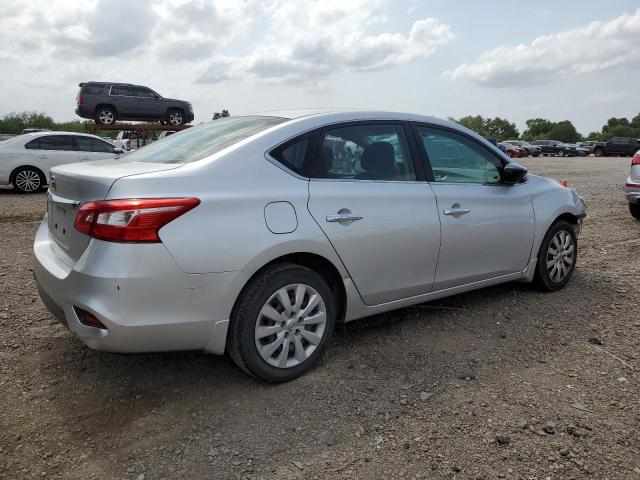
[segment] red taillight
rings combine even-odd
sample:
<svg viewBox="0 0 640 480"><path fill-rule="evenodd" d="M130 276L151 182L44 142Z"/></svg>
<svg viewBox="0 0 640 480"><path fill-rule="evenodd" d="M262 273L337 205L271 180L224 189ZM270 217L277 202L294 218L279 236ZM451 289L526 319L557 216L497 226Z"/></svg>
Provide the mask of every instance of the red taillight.
<svg viewBox="0 0 640 480"><path fill-rule="evenodd" d="M75 228L79 231L97 239L114 242L146 242L157 243L161 241L158 232L161 228L176 218L197 206L201 201L196 198L162 198L158 199L132 199L110 200L91 202L84 204L77 213L74 224Z"/></svg>
<svg viewBox="0 0 640 480"><path fill-rule="evenodd" d="M640 151L633 156L631 163L632 166L635 166L640 165Z"/></svg>
<svg viewBox="0 0 640 480"><path fill-rule="evenodd" d="M82 105L83 103L83 94L81 93L79 93L77 97L77 103L78 105Z"/></svg>

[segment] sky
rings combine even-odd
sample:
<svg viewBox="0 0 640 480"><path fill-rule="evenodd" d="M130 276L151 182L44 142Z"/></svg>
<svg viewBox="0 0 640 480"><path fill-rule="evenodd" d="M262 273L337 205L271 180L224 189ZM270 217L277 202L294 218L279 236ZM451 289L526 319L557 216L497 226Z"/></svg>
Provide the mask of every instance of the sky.
<svg viewBox="0 0 640 480"><path fill-rule="evenodd" d="M611 117L633 116L640 111L640 0L518 0L231 0L85 0L81 1L39 0L24 2L0 0L0 116L13 111L40 110L60 121L76 119L74 112L78 83L91 80L123 82L146 85L166 97L184 99L193 103L196 122L206 121L224 107L234 114L286 109L329 108L389 110L458 118L467 115L499 116L515 122L522 131L527 118L543 117L556 121L568 119L584 134L597 130Z"/></svg>

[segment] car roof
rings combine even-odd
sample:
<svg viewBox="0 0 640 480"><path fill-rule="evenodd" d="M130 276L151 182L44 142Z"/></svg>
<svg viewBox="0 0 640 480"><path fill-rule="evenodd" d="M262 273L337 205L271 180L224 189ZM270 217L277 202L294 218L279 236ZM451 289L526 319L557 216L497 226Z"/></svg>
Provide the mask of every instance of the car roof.
<svg viewBox="0 0 640 480"><path fill-rule="evenodd" d="M98 138L104 140L103 138L96 135L89 134L77 132L53 131L44 131L40 132L32 132L24 134L25 138L27 136L34 138L43 136L58 135L71 135L88 137L93 138Z"/></svg>
<svg viewBox="0 0 640 480"><path fill-rule="evenodd" d="M241 116L249 115L270 116L284 118L291 120L307 117L312 117L316 119L325 121L328 123L336 122L369 120L388 120L411 121L452 125L461 126L454 122L437 118L436 117L412 113L376 110L359 110L337 109L286 109L284 110L278 110L255 112L249 113Z"/></svg>

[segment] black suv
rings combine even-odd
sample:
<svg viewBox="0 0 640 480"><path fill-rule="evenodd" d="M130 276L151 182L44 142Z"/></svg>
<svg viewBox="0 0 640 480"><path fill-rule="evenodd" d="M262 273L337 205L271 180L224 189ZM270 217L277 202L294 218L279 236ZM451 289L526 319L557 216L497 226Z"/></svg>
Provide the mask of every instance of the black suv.
<svg viewBox="0 0 640 480"><path fill-rule="evenodd" d="M632 156L638 151L640 150L640 139L627 137L615 137L604 143L596 144L593 151L596 156L607 156L611 155Z"/></svg>
<svg viewBox="0 0 640 480"><path fill-rule="evenodd" d="M559 141L555 140L535 140L530 144L541 147L541 153L544 155L572 156L576 155L576 148Z"/></svg>
<svg viewBox="0 0 640 480"><path fill-rule="evenodd" d="M164 98L154 91L147 87L129 84L101 82L79 83L80 90L77 96L77 103L76 114L83 118L94 119L96 123L107 125L112 124L119 120L158 121L175 126L179 126L193 121L194 117L191 103L184 101Z"/></svg>

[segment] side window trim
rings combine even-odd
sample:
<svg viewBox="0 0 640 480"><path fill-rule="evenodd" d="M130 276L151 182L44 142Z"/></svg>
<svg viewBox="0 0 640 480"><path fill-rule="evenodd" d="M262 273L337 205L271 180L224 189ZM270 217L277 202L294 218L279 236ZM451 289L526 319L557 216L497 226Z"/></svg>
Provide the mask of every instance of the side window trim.
<svg viewBox="0 0 640 480"><path fill-rule="evenodd" d="M423 182L426 180L426 174L421 161L409 123L411 123L403 120L354 120L328 124L319 129L319 133L315 155L311 163L311 169L307 170L310 178L316 181L349 182L374 182L378 183L382 182L403 183L412 182L410 183ZM416 180L375 180L353 179L329 178L320 178L321 173L319 169L320 163L320 146L327 130L364 125L392 125L401 126L405 135L408 144L409 152L416 176Z"/></svg>
<svg viewBox="0 0 640 480"><path fill-rule="evenodd" d="M426 123L422 122L412 122L412 129L427 175L428 181L435 184L435 176L424 145L420 138L418 128L422 127L442 131L459 135L480 147L496 160L499 165L498 169L501 170L508 162L499 156L485 145L465 133L446 126ZM465 185L488 186L504 186L500 183L490 183L456 182L448 184Z"/></svg>

